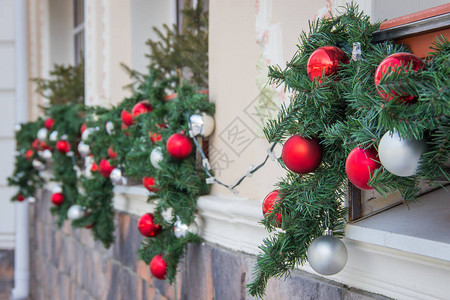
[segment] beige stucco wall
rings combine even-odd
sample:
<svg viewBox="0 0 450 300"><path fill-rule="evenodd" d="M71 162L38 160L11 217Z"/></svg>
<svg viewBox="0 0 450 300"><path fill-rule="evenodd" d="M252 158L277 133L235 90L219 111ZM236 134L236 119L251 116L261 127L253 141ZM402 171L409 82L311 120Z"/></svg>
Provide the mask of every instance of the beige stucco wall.
<svg viewBox="0 0 450 300"><path fill-rule="evenodd" d="M257 43L257 13L258 9L258 23L265 22L265 27L273 34L267 38L281 41L282 45L278 49L273 51L274 56L280 51L282 57L275 57L271 60L278 62L286 62L292 57L295 51L299 33L307 28L307 21L315 15L319 9L326 6L325 1L300 1L290 0L246 1L234 0L230 1L210 0L210 39L209 43L210 63L210 97L216 104L216 130L212 141L211 154L212 167L216 169L216 176L222 181L228 184L234 184L239 177L246 173L251 164L257 165L264 159L269 143L259 136L261 123L250 116L254 111L254 105L261 87L256 84L261 72L266 73L268 69L257 70L262 48ZM269 160L265 167L256 173L237 188L240 197L255 199L262 199L273 187L285 173L277 162ZM229 191L222 187L214 185L212 193L230 195ZM267 5L265 11L261 12L259 5ZM249 144L245 149L239 143ZM264 18L261 22L261 14L268 14ZM271 32L271 26L276 28Z"/></svg>

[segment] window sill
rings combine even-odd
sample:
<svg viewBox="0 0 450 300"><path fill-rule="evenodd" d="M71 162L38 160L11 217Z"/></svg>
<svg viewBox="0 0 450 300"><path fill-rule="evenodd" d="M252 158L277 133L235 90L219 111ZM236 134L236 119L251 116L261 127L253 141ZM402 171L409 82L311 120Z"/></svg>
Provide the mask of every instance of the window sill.
<svg viewBox="0 0 450 300"><path fill-rule="evenodd" d="M368 218L346 226L346 238L376 245L386 247L442 260L450 261L450 236L449 232L450 220L450 199L447 191L443 189L439 189L422 196L420 201L409 204L409 208L405 205L401 205Z"/></svg>

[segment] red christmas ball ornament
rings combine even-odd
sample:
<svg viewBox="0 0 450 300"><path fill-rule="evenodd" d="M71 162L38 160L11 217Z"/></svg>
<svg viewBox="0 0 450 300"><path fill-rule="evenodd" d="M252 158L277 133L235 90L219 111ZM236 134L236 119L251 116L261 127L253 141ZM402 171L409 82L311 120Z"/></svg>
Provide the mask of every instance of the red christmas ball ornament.
<svg viewBox="0 0 450 300"><path fill-rule="evenodd" d="M126 124L122 122L121 125L121 130L123 131L124 135L128 137L130 134L131 133L127 131L128 129L128 125L126 125Z"/></svg>
<svg viewBox="0 0 450 300"><path fill-rule="evenodd" d="M275 190L271 192L264 198L262 205L262 211L264 216L266 217L266 215L270 213L273 209L274 204L280 200L279 194L279 190ZM282 221L282 219L281 214L277 214L277 222L279 226L281 225Z"/></svg>
<svg viewBox="0 0 450 300"><path fill-rule="evenodd" d="M109 147L108 150L108 154L109 158L114 159L116 159L118 154L111 148L113 147Z"/></svg>
<svg viewBox="0 0 450 300"><path fill-rule="evenodd" d="M148 191L152 192L156 192L160 189L157 188L155 179L152 177L143 177L142 182L144 186Z"/></svg>
<svg viewBox="0 0 450 300"><path fill-rule="evenodd" d="M44 142L40 141L37 139L36 139L32 142L32 146L35 150L39 150L39 151L48 149L51 150L51 147Z"/></svg>
<svg viewBox="0 0 450 300"><path fill-rule="evenodd" d="M51 150L51 147L47 144L46 143L41 141L39 144L40 151L41 150L47 150L45 149Z"/></svg>
<svg viewBox="0 0 450 300"><path fill-rule="evenodd" d="M355 147L349 154L346 160L345 167L346 172L347 176L351 183L360 189L365 190L371 190L374 188L368 185L368 184L375 170L381 166L379 162L378 153L373 147L366 149L362 149L359 147Z"/></svg>
<svg viewBox="0 0 450 300"><path fill-rule="evenodd" d="M154 237L158 235L161 231L162 229L161 225L157 224L154 223L154 217L152 213L146 213L139 218L137 226L139 231L143 236L148 237Z"/></svg>
<svg viewBox="0 0 450 300"><path fill-rule="evenodd" d="M36 149L34 150L39 150L40 146L40 141L37 139L35 139L32 143L32 148Z"/></svg>
<svg viewBox="0 0 450 300"><path fill-rule="evenodd" d="M322 159L322 149L319 143L316 139L310 139L302 137L298 135L294 135L287 140L283 147L282 152L282 159L287 168L295 173L304 174L314 171L320 164Z"/></svg>
<svg viewBox="0 0 450 300"><path fill-rule="evenodd" d="M22 202L25 198L22 194L18 194L16 198L17 201Z"/></svg>
<svg viewBox="0 0 450 300"><path fill-rule="evenodd" d="M307 62L307 72L308 76L311 81L320 81L323 76L328 76L337 74L339 70L339 64L347 64L349 61L349 59L345 53L339 48L335 46L324 46L315 50L310 56Z"/></svg>
<svg viewBox="0 0 450 300"><path fill-rule="evenodd" d="M111 166L111 165L108 160L104 159L102 159L99 164L98 168L101 175L108 178L113 170L114 168L114 166Z"/></svg>
<svg viewBox="0 0 450 300"><path fill-rule="evenodd" d="M131 126L133 123L133 115L127 111L125 110L124 109L121 113L121 119L124 125Z"/></svg>
<svg viewBox="0 0 450 300"><path fill-rule="evenodd" d="M153 276L158 279L163 280L164 280L167 272L167 265L161 254L160 254L153 257L150 263L150 270Z"/></svg>
<svg viewBox="0 0 450 300"><path fill-rule="evenodd" d="M174 133L176 134L171 135L167 141L166 146L168 153L173 157L177 159L183 159L188 157L192 151L193 146L191 140L183 134L179 133Z"/></svg>
<svg viewBox="0 0 450 300"><path fill-rule="evenodd" d="M28 150L27 150L25 154L25 158L28 160L31 160L32 156L33 158L34 152L34 151L30 149Z"/></svg>
<svg viewBox="0 0 450 300"><path fill-rule="evenodd" d="M173 94L166 95L163 99L163 100L168 101L174 99L178 97L178 94L176 93L171 93Z"/></svg>
<svg viewBox="0 0 450 300"><path fill-rule="evenodd" d="M53 204L58 206L62 204L64 201L64 194L60 193L53 193L51 197L51 200Z"/></svg>
<svg viewBox="0 0 450 300"><path fill-rule="evenodd" d="M48 130L49 130L53 127L54 123L54 119L50 118L49 118L45 120L44 123L44 127Z"/></svg>
<svg viewBox="0 0 450 300"><path fill-rule="evenodd" d="M60 152L64 154L70 151L71 147L70 143L69 142L64 140L61 140L56 143L56 149Z"/></svg>
<svg viewBox="0 0 450 300"><path fill-rule="evenodd" d="M152 111L153 107L148 103L148 100L144 100L139 102L132 108L132 116L135 117L143 113L147 113Z"/></svg>
<svg viewBox="0 0 450 300"><path fill-rule="evenodd" d="M382 77L389 71L389 73L395 72L399 72L403 68L408 67L412 64L412 71L417 71L424 68L424 64L422 60L413 54L400 52L393 54L385 58L379 65L376 70L375 75L375 84L378 93L383 100L388 101L392 100L396 95L403 103L413 103L417 101L417 96L413 95L404 94L400 94L400 95L393 91L386 93L382 89L378 87Z"/></svg>
<svg viewBox="0 0 450 300"><path fill-rule="evenodd" d="M87 129L87 125L84 123L83 123L80 128L80 133L83 134L83 132Z"/></svg>
<svg viewBox="0 0 450 300"><path fill-rule="evenodd" d="M162 136L160 134L149 132L149 136L151 141L154 143L156 143L162 140Z"/></svg>
<svg viewBox="0 0 450 300"><path fill-rule="evenodd" d="M90 224L85 226L86 229L92 229L95 223L96 222L94 222ZM86 219L89 215L91 213L88 211L86 211L85 216Z"/></svg>
<svg viewBox="0 0 450 300"><path fill-rule="evenodd" d="M90 169L92 172L97 172L98 171L98 167L97 163L93 162Z"/></svg>
<svg viewBox="0 0 450 300"><path fill-rule="evenodd" d="M168 125L163 123L159 124L156 124L157 127L161 129L168 128Z"/></svg>

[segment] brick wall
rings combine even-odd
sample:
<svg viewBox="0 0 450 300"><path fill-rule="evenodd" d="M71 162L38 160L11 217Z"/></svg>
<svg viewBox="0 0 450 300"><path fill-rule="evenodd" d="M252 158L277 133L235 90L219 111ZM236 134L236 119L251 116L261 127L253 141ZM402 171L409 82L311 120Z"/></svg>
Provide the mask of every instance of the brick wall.
<svg viewBox="0 0 450 300"><path fill-rule="evenodd" d="M68 221L59 230L49 211L50 203L48 192L43 192L31 209L31 299L43 300L52 299L106 299L110 300L159 299L213 299L217 300L252 299L246 293L245 286L249 281L255 261L254 257L205 243L190 246L185 260L180 263L180 270L175 284L171 285L151 277L148 266L137 260L137 250L142 238L136 228L138 217L122 212L116 212L116 241L109 249L105 250L101 243L94 241L88 229L72 229ZM351 300L386 299L383 297L349 289L336 283L326 281L308 273L298 271L286 280L270 280L265 299L347 299Z"/></svg>
<svg viewBox="0 0 450 300"><path fill-rule="evenodd" d="M13 287L14 267L14 250L8 250L0 249L0 300L5 299L9 299L10 294Z"/></svg>

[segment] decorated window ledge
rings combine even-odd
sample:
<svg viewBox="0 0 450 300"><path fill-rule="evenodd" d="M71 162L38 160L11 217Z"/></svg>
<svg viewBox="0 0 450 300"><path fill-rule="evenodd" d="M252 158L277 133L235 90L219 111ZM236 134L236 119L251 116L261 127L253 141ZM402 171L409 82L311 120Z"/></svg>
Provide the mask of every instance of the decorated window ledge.
<svg viewBox="0 0 450 300"><path fill-rule="evenodd" d="M445 189L440 189L421 196L419 202L415 202L408 205L401 205L384 212L363 220L353 224L347 224L346 229L346 237L350 239L421 255L450 262L450 237L448 230L450 223L448 217L450 214L450 200Z"/></svg>
<svg viewBox="0 0 450 300"><path fill-rule="evenodd" d="M112 110L99 115L94 111L89 111L84 133L96 132L95 137L84 134L81 120L69 128L74 145L80 129L83 142L78 145L79 156L88 158L87 143L98 162L83 164L97 176L89 179L80 194L80 204L94 205L99 215L104 208L108 210L108 221L112 221L113 207L140 215L149 209L155 209L156 222L149 212L143 216L147 230L138 229L146 237L156 237L160 232L160 223L165 229L159 238L147 239L139 250L140 258L146 261L156 278L163 279L167 271L169 282L173 280L182 251L168 252L168 271L162 260L164 274L153 272L152 262L168 249L166 241L185 248L188 242L200 242L199 236L186 230L184 236L178 236L173 230L181 220L186 225L193 224L197 208L204 221L201 234L206 240L235 250L258 254L253 281L248 287L250 295L263 297L269 278L287 275L300 264L308 271L307 259L314 270L338 281L372 291L408 298L413 290L420 296L440 294L446 285L438 281L448 277L449 268L441 270L442 260L428 259L423 256L391 248L385 243L381 246L347 238L348 251L338 238L344 235L345 211L343 207L347 180L362 190L376 189L382 194L399 190L405 202L415 200L419 181L425 179L431 184L448 175L444 169L450 151L447 132L448 96L445 89L448 70L440 67L447 61L450 45L447 39L442 38L434 43L438 53L425 63L413 55L403 46L386 43L372 45L372 34L379 24L369 24L369 17L360 14L355 6L349 5L344 15L312 23L310 35L301 34L302 45L285 70L275 67L270 68L271 83L285 84L290 90L296 91L290 103L283 106L278 117L267 124L265 134L270 143L284 144L280 163L286 170L286 176L264 200L265 218L261 215L260 202L245 199L208 195L207 183L221 183L213 177L204 162L205 172L197 172L192 146L172 152L175 140L188 139L183 133L193 134L189 110L213 113L213 108L195 88L182 86L178 93L179 101L167 100L168 81L156 86L152 72L138 93ZM404 147L414 140L431 147L427 152L423 146L413 160L401 156L403 166L416 166L405 173L392 165L393 155L384 160L381 153L401 153L381 150L384 140L392 149L394 134ZM70 145L62 135L56 142L56 159L64 160L65 165L55 163L55 171L61 178L67 169L75 179L79 168L72 168ZM143 178L143 185L157 195L149 194L136 187L123 187L114 198L112 182L124 184L122 167L130 178ZM421 284L430 283L423 289L412 281L397 277L414 265L413 272L425 268L432 270L432 277L423 272L418 277ZM53 208L59 215L59 225L75 206L69 201L60 209ZM407 61L397 67L404 72L383 72L392 60ZM108 188L101 206L95 193L99 182ZM166 144L167 155L161 157L162 149L155 145L159 140L149 133L161 132L162 145ZM94 224L95 211L91 210L80 217L87 220L82 226ZM34 173L42 169L42 161L31 161L25 165ZM10 180L24 190L29 184L23 184L23 172ZM77 187L71 179L68 195L76 194ZM172 220L167 220L162 213L172 210ZM63 134L67 129L61 127L63 120L55 120ZM198 109L186 102L186 95L195 104L199 105ZM43 123L53 119L39 120L35 130ZM146 196L155 206L145 205ZM105 244L109 246L112 240L108 234ZM52 111L51 116L61 118L57 111ZM154 102L156 112L149 114L153 109L149 102ZM24 195L18 194L17 201L24 201ZM319 243L326 251L316 251ZM156 174L157 187L154 179L146 176ZM53 204L60 206L64 201L53 201ZM60 192L54 192L53 196L65 196ZM110 157L115 170L105 157ZM153 154L159 152L159 158L155 160ZM25 146L21 153L28 156ZM377 145L381 154L378 162ZM30 131L23 129L19 136ZM110 131L113 127L124 131ZM332 68L326 67L331 60ZM185 201L189 206L178 204ZM432 84L438 78L438 85Z"/></svg>
<svg viewBox="0 0 450 300"><path fill-rule="evenodd" d="M446 233L445 216L449 214L448 200L442 194L446 190L438 190L421 197L420 202L409 204L409 208L403 205L359 222L346 225L344 242L349 252L349 259L345 268L336 275L323 277L354 287L400 299L433 297L446 298L443 280L450 275L450 237ZM205 242L255 256L259 253L259 246L268 233L260 223L263 217L261 210L261 201L224 195L207 195L199 198L197 203L201 220L200 234ZM138 216L152 209L152 205L146 202L148 192L145 188L137 186L115 186L114 209ZM317 275L308 263L298 269ZM413 282L404 270L408 270L416 276ZM418 286L415 282L421 282Z"/></svg>
<svg viewBox="0 0 450 300"><path fill-rule="evenodd" d="M355 223L348 223L345 228L346 243L363 243L405 252L414 255L426 256L432 259L447 261L450 266L450 235L448 235L450 207L446 189L439 189L422 196L418 202L398 206L387 211ZM261 210L261 202L244 198L225 196L208 195L199 197L198 204L201 220L200 232L204 240L233 250L256 255L262 239L268 235L263 226L259 223L263 217ZM141 216L143 211L150 211L154 210L154 205L146 201L150 192L142 186L115 186L113 204L116 210L139 216ZM56 184L48 181L44 188L51 191ZM51 172L43 171L44 178L50 179Z"/></svg>

